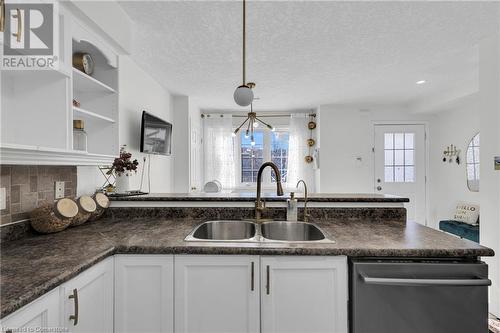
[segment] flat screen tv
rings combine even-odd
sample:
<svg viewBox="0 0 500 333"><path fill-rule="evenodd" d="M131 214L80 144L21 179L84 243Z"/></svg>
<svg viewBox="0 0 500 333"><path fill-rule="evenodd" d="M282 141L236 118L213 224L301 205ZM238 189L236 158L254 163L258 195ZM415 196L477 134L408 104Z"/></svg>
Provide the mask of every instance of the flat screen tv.
<svg viewBox="0 0 500 333"><path fill-rule="evenodd" d="M171 146L172 124L150 114L143 110L142 116L141 131L141 140L140 151L144 153L163 155L171 155Z"/></svg>

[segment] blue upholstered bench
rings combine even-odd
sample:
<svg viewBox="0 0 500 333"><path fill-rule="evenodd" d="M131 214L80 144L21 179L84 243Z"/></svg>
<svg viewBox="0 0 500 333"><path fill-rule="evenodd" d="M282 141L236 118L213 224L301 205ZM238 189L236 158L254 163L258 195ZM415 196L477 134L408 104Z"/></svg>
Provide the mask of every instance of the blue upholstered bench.
<svg viewBox="0 0 500 333"><path fill-rule="evenodd" d="M456 235L462 238L468 239L475 242L479 243L479 225L471 225L466 223L453 220L445 220L439 222L439 229L446 232Z"/></svg>

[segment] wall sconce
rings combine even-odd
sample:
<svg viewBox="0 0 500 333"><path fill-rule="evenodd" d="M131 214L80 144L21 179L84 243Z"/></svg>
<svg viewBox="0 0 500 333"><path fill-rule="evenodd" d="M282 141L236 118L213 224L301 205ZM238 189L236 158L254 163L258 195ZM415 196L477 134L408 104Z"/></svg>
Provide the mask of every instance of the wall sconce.
<svg viewBox="0 0 500 333"><path fill-rule="evenodd" d="M443 152L443 158L442 160L445 164L446 162L451 163L456 162L459 166L461 162L460 157L461 150L457 149L455 145L451 144L451 145L446 147L446 148Z"/></svg>

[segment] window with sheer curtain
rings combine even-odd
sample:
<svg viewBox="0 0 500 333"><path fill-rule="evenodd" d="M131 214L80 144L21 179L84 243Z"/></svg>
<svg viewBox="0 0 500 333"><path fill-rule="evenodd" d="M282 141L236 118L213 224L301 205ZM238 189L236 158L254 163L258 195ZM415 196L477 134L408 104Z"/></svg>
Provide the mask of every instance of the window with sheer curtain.
<svg viewBox="0 0 500 333"><path fill-rule="evenodd" d="M308 153L307 140L310 134L307 127L308 117L304 114L295 114L289 117L269 120L276 128L275 132L260 127L254 129L254 146L251 142L251 138L246 136L246 131L240 131L235 138L231 135L236 127L241 123L240 118L232 119L231 115L211 115L204 117L204 176L205 182L217 180L221 183L224 190L232 190L256 186L258 170L264 162L271 161L275 163L280 171L282 183L289 188L295 188L297 181L303 179L310 184L314 184L314 176L312 165L305 162L305 157ZM276 180L274 173L269 168L264 171L262 182L264 187L273 187Z"/></svg>
<svg viewBox="0 0 500 333"><path fill-rule="evenodd" d="M235 186L235 172L234 145L232 135L232 119L231 115L207 115L204 119L203 123L204 131L204 164L205 182L216 180L220 182L224 190L232 190Z"/></svg>

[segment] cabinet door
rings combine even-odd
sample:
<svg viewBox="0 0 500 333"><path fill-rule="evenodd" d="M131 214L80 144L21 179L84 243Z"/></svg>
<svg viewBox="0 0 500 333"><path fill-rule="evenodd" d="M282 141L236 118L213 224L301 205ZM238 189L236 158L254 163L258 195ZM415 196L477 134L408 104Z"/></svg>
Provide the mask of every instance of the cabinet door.
<svg viewBox="0 0 500 333"><path fill-rule="evenodd" d="M258 273L259 261L259 256L244 256L180 255L175 257L175 332L215 332L220 333L259 332L260 328L259 307L259 277Z"/></svg>
<svg viewBox="0 0 500 333"><path fill-rule="evenodd" d="M63 292L64 311L63 326L68 327L70 332L85 332L92 333L113 332L113 257L106 259L85 271L66 283L62 286Z"/></svg>
<svg viewBox="0 0 500 333"><path fill-rule="evenodd" d="M156 333L173 332L173 273L173 255L117 255L115 259L115 331L120 333L133 332L152 332Z"/></svg>
<svg viewBox="0 0 500 333"><path fill-rule="evenodd" d="M348 292L347 277L347 265L345 257L295 257L282 256L278 257L261 257L262 305L262 333L281 332L305 332L312 333L319 332L342 333L347 332L348 321L347 316L347 296Z"/></svg>
<svg viewBox="0 0 500 333"><path fill-rule="evenodd" d="M38 332L42 328L55 328L60 327L60 317L59 313L60 309L59 304L59 288L57 288L27 305L2 320L0 326L2 332Z"/></svg>

